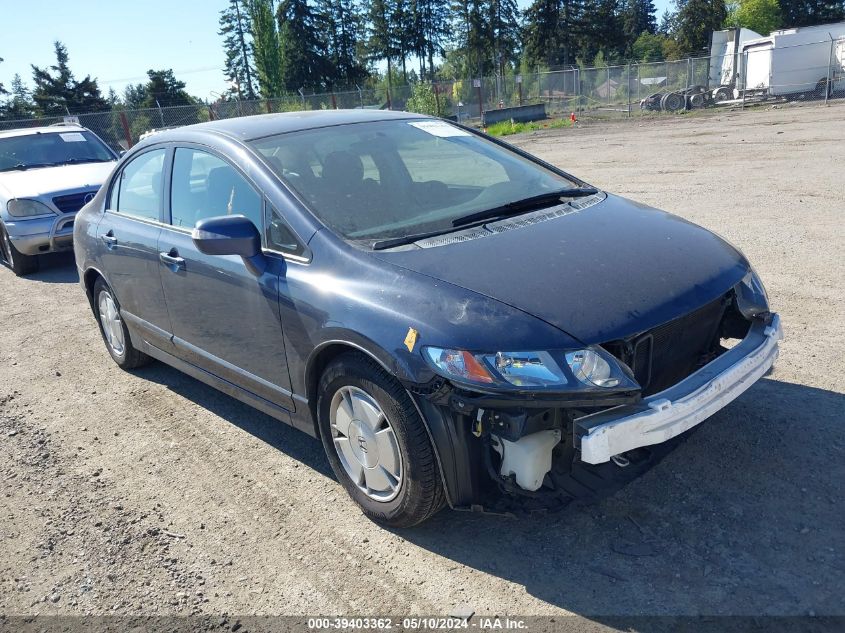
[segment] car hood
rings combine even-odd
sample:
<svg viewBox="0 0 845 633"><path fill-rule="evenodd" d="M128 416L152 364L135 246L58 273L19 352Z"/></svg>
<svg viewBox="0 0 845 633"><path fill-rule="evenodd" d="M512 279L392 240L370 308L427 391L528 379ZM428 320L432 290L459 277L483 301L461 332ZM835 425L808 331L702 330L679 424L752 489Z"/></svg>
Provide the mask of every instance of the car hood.
<svg viewBox="0 0 845 633"><path fill-rule="evenodd" d="M499 300L550 323L585 344L607 342L648 330L699 308L729 290L746 275L750 267L741 253L716 235L678 217L610 194L604 201L566 215L466 241L428 248L373 252L374 257Z"/></svg>
<svg viewBox="0 0 845 633"><path fill-rule="evenodd" d="M70 190L83 190L87 188L100 187L115 166L115 161L105 163L86 163L34 169L23 171L16 171L0 172L0 192L6 199L19 198L36 198Z"/></svg>

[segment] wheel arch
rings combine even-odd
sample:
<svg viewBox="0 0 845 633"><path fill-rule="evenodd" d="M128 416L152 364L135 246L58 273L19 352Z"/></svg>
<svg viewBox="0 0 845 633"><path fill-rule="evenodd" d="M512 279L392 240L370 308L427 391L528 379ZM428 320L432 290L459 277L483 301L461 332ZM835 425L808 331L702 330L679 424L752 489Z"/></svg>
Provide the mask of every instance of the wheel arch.
<svg viewBox="0 0 845 633"><path fill-rule="evenodd" d="M305 383L307 400L315 437L320 437L319 425L317 421L317 407L319 382L327 366L335 359L345 353L358 353L374 361L398 381L405 391L421 419L432 447L448 505L453 508L453 490L454 482L447 480L444 464L444 456L440 453L445 449L452 449L451 443L444 447L441 433L434 433L429 420L423 413L417 398L410 392L404 382L380 355L387 355L382 349L379 354L361 344L347 340L336 339L322 343L313 351L306 364ZM448 454L446 462L451 464L454 460L454 456Z"/></svg>

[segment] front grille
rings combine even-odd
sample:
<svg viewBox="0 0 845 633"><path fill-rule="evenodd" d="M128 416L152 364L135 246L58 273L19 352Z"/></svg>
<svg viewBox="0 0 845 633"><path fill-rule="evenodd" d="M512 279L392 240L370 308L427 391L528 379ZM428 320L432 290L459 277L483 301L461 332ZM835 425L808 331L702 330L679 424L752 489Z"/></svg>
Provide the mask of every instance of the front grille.
<svg viewBox="0 0 845 633"><path fill-rule="evenodd" d="M700 367L703 358L712 350L727 303L726 298L720 298L688 314L653 329L629 340L612 342L604 346L612 354L627 364L632 370L645 395L657 393L681 381Z"/></svg>
<svg viewBox="0 0 845 633"><path fill-rule="evenodd" d="M62 196L53 197L53 202L58 209L63 213L76 213L86 204L90 201L97 192L97 188L95 190Z"/></svg>

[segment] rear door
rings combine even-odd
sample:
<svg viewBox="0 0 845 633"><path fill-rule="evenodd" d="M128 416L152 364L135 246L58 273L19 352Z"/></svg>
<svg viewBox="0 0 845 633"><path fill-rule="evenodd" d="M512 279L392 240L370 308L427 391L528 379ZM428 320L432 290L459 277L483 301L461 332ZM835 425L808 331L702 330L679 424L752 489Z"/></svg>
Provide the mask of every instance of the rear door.
<svg viewBox="0 0 845 633"><path fill-rule="evenodd" d="M198 220L223 215L240 214L250 218L263 235L264 196L240 171L218 156L200 148L178 147L173 156L168 225L161 232L158 246L162 284L172 325L177 354L185 360L288 410L294 410L279 310L279 282L286 266L282 256L267 255L268 267L259 278L250 272L238 256L211 256L200 253L192 242L191 231Z"/></svg>
<svg viewBox="0 0 845 633"><path fill-rule="evenodd" d="M161 285L159 258L157 243L162 227L163 199L162 195L168 149L160 148L143 152L126 164L112 184L107 203L107 209L97 228L97 237L100 242L100 260L102 269L119 302L123 318L135 332L141 332L145 340L159 348L170 350L170 322Z"/></svg>

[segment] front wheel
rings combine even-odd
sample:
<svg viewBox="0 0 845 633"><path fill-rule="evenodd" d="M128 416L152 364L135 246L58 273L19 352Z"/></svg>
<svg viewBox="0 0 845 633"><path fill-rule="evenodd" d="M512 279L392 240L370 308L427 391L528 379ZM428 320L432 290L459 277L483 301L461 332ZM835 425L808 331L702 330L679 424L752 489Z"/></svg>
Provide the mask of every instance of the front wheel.
<svg viewBox="0 0 845 633"><path fill-rule="evenodd" d="M335 475L353 499L372 520L391 527L408 527L421 523L441 509L445 502L438 464L424 424L405 389L379 365L367 357L356 353L348 353L339 357L328 366L319 382L318 419L323 445Z"/></svg>
<svg viewBox="0 0 845 633"><path fill-rule="evenodd" d="M4 227L0 223L0 258L3 264L7 265L17 276L23 276L35 272L39 269L39 261L37 256L33 256L25 255L19 252L11 241Z"/></svg>

